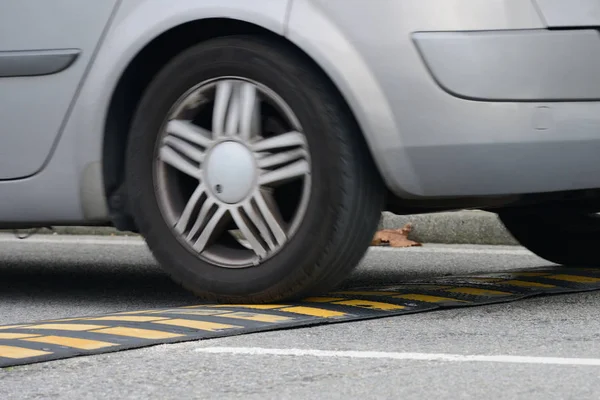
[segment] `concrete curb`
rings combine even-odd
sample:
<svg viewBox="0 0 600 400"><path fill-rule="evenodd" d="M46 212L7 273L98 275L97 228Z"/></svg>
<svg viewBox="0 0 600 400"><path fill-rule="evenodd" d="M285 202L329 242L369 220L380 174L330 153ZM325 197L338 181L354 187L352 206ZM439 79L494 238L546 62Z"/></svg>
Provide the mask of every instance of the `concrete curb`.
<svg viewBox="0 0 600 400"><path fill-rule="evenodd" d="M378 229L397 229L411 222L414 228L409 238L424 243L471 244L496 245L518 245L518 243L510 234L499 220L496 214L482 211L468 211L449 212L417 215L400 215L384 212Z"/></svg>
<svg viewBox="0 0 600 400"><path fill-rule="evenodd" d="M516 241L506 230L495 214L481 211L457 211L431 214L415 215L397 215L387 212L383 213L378 229L398 229L409 223L413 223L413 230L410 236L413 240L425 243L470 244L501 245L518 245ZM54 227L54 231L47 229L40 229L36 234L85 235L114 236L138 236L130 232L120 232L112 228L102 227ZM19 234L27 234L31 230L21 230Z"/></svg>

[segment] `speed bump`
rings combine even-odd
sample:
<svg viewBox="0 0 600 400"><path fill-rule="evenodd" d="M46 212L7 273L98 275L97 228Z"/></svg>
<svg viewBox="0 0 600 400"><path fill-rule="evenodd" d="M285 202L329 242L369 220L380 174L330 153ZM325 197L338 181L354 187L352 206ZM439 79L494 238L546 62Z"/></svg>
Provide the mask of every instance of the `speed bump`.
<svg viewBox="0 0 600 400"><path fill-rule="evenodd" d="M179 307L115 313L103 315L33 322L0 327L0 367L5 367L144 347L152 345L222 337L248 333L395 316L447 308L474 306L513 301L533 296L600 290L600 270L581 268L545 267L540 268L497 273L442 277L377 288L371 287L337 291L322 296L310 297L298 303L280 304L202 304Z"/></svg>

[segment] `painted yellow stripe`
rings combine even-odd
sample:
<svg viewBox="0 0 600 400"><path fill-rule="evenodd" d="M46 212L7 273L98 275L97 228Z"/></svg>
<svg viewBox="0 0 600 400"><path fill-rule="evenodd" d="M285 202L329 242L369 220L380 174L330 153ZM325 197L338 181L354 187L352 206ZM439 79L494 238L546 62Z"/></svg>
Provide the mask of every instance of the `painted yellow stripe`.
<svg viewBox="0 0 600 400"><path fill-rule="evenodd" d="M137 311L121 312L115 313L117 315L123 315L142 314L151 313L160 312L160 310L141 310Z"/></svg>
<svg viewBox="0 0 600 400"><path fill-rule="evenodd" d="M184 335L161 331L137 328L119 327L112 327L92 331L95 333L99 333L115 335L122 336L132 337L144 339L166 339L180 337L184 336Z"/></svg>
<svg viewBox="0 0 600 400"><path fill-rule="evenodd" d="M578 283L595 283L600 282L600 278L589 277L583 276L579 276L563 274L559 274L555 275L551 275L544 277L546 278L555 280L559 280Z"/></svg>
<svg viewBox="0 0 600 400"><path fill-rule="evenodd" d="M287 305L273 304L219 304L215 305L209 305L205 307L218 308L239 308L258 309L265 310L272 309L276 309L284 307L287 307Z"/></svg>
<svg viewBox="0 0 600 400"><path fill-rule="evenodd" d="M102 325L80 324L72 324L50 323L44 324L32 325L25 327L28 329L39 329L54 330L77 331L85 331L94 329L98 329L106 327Z"/></svg>
<svg viewBox="0 0 600 400"><path fill-rule="evenodd" d="M455 299L446 297L436 296L417 294L401 294L403 295L394 296L394 298L404 299L411 300L426 302L430 303L453 302L472 303L468 301Z"/></svg>
<svg viewBox="0 0 600 400"><path fill-rule="evenodd" d="M328 303L336 301L344 300L344 298L336 297L311 297L303 300L304 301L308 302L323 303Z"/></svg>
<svg viewBox="0 0 600 400"><path fill-rule="evenodd" d="M503 285L507 285L521 287L529 287L550 288L554 288L557 286L553 285L534 282L518 280L509 280L507 281L503 281L498 283L498 284Z"/></svg>
<svg viewBox="0 0 600 400"><path fill-rule="evenodd" d="M55 336L40 336L42 337L27 338L22 340L31 342L52 344L57 345L80 349L87 350L94 350L108 347L117 346L118 344L108 342L85 339Z"/></svg>
<svg viewBox="0 0 600 400"><path fill-rule="evenodd" d="M161 324L173 326L183 327L201 330L210 331L218 331L226 329L230 329L243 328L239 326L218 323L202 321L179 319L168 319L170 320L159 321L153 322L156 324Z"/></svg>
<svg viewBox="0 0 600 400"><path fill-rule="evenodd" d="M399 310L407 308L405 306L387 303L374 301L365 300L357 299L353 299L351 300L337 301L332 304L335 304L356 307L370 309L385 311Z"/></svg>
<svg viewBox="0 0 600 400"><path fill-rule="evenodd" d="M494 277L495 278L476 277L469 277L470 280L474 280L474 281L490 283L491 282L498 282L503 280L502 278L498 278Z"/></svg>
<svg viewBox="0 0 600 400"><path fill-rule="evenodd" d="M12 329L25 327L28 325L9 325L5 326L0 326L0 330Z"/></svg>
<svg viewBox="0 0 600 400"><path fill-rule="evenodd" d="M235 313L230 313L219 315L219 317L255 321L260 322L273 323L284 322L293 320L293 318L283 316L263 314L257 313L253 313L233 312Z"/></svg>
<svg viewBox="0 0 600 400"><path fill-rule="evenodd" d="M114 316L108 316L93 318L86 318L85 321L114 321L137 322L151 322L167 319L169 318L163 317L142 316L128 315Z"/></svg>
<svg viewBox="0 0 600 400"><path fill-rule="evenodd" d="M12 333L0 332L0 339L18 339L32 337L39 336L41 335L22 333Z"/></svg>
<svg viewBox="0 0 600 400"><path fill-rule="evenodd" d="M446 290L447 292L456 293L460 293L469 295L482 296L510 295L513 293L494 290L476 288L464 287L455 288Z"/></svg>
<svg viewBox="0 0 600 400"><path fill-rule="evenodd" d="M162 310L159 314L177 314L186 315L207 316L211 316L224 314L232 312L227 310L193 309L171 309L169 310Z"/></svg>
<svg viewBox="0 0 600 400"><path fill-rule="evenodd" d="M47 323L56 323L54 322L60 323L74 321L80 321L86 319L84 318L63 318L59 319L53 319L45 320L42 322Z"/></svg>
<svg viewBox="0 0 600 400"><path fill-rule="evenodd" d="M454 286L445 285L441 285L421 284L404 284L406 285L401 285L395 286L396 289L411 290L442 290L446 289L451 288Z"/></svg>
<svg viewBox="0 0 600 400"><path fill-rule="evenodd" d="M19 359L40 356L44 355L53 354L50 352L42 351L38 350L34 350L20 347L0 345L0 357L15 359Z"/></svg>
<svg viewBox="0 0 600 400"><path fill-rule="evenodd" d="M382 297L389 296L393 296L401 293L402 292L390 291L340 291L332 293L335 294L339 294L353 296L378 296Z"/></svg>
<svg viewBox="0 0 600 400"><path fill-rule="evenodd" d="M305 315L326 318L341 317L347 315L347 314L341 312L311 307L301 306L296 306L292 307L286 307L279 310L282 311Z"/></svg>
<svg viewBox="0 0 600 400"><path fill-rule="evenodd" d="M161 314L165 312L167 310L160 309L159 310L143 311L138 312L134 313L125 314L119 313L114 315L148 315Z"/></svg>
<svg viewBox="0 0 600 400"><path fill-rule="evenodd" d="M178 310L208 310L216 308L231 307L255 308L268 309L281 307L283 305L269 304L201 304L203 305L184 306L178 307L169 310L173 311Z"/></svg>

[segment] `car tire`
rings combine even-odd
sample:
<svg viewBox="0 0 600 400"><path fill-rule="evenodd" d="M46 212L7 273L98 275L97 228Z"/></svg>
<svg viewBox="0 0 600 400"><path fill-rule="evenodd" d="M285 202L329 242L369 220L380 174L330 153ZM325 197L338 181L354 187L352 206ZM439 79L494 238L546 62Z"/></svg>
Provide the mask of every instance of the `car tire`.
<svg viewBox="0 0 600 400"><path fill-rule="evenodd" d="M259 36L229 36L205 41L186 50L169 62L158 74L144 93L133 119L126 155L126 184L129 202L135 222L159 264L180 284L203 299L220 302L258 303L291 300L336 287L358 263L368 248L380 217L385 193L384 186L365 143L359 128L343 99L322 72L301 54L286 43ZM163 204L162 199L169 190L158 189L157 150L167 117L182 94L202 82L219 81L225 77L235 77L249 82L287 104L301 126L309 151L310 163L310 191L301 220L283 246L274 253L251 266L231 268L207 250L200 253L191 248L168 220ZM212 120L214 121L219 86L214 95ZM215 254L227 246L219 244Z"/></svg>
<svg viewBox="0 0 600 400"><path fill-rule="evenodd" d="M583 266L592 267L600 267L600 254L597 249L600 242L600 219L597 215L569 212L558 210L547 210L543 211L499 213L500 219L507 229L519 243L538 256L554 263L566 266L579 267Z"/></svg>

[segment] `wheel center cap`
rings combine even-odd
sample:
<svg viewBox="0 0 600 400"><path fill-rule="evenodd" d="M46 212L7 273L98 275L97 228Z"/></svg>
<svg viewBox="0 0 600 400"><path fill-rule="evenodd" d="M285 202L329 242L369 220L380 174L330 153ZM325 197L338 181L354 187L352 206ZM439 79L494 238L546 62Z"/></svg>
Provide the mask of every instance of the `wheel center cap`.
<svg viewBox="0 0 600 400"><path fill-rule="evenodd" d="M210 153L207 159L203 165L208 186L216 198L223 202L230 204L234 204L239 202L246 198L255 185L256 177L256 169L254 157L250 150L242 144L234 141L227 141L216 145Z"/></svg>

